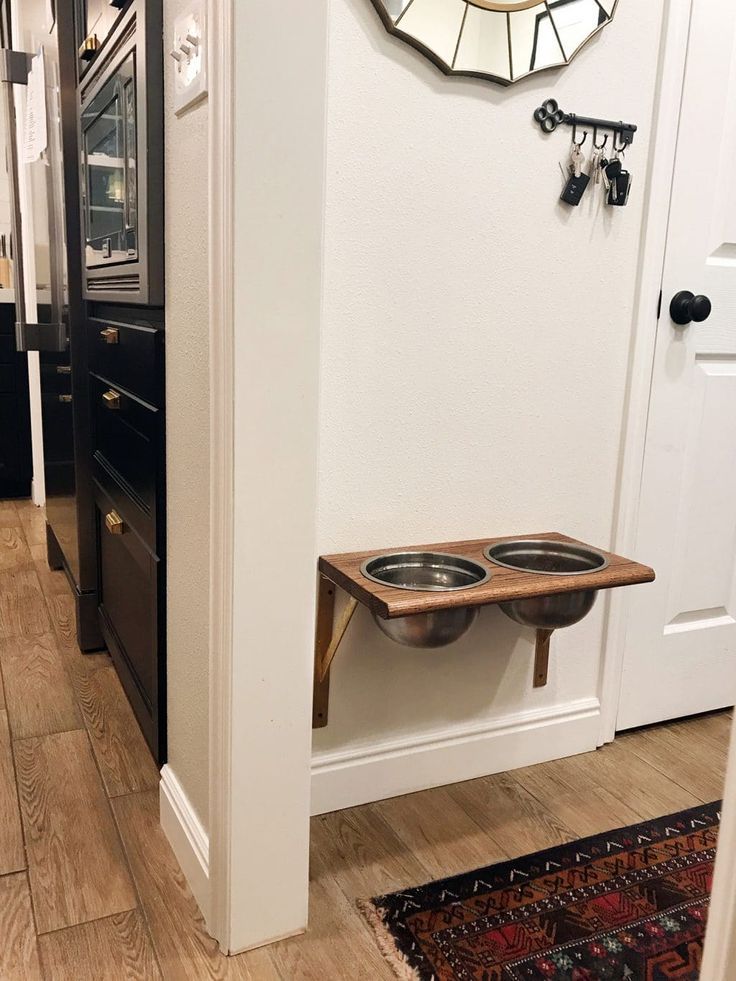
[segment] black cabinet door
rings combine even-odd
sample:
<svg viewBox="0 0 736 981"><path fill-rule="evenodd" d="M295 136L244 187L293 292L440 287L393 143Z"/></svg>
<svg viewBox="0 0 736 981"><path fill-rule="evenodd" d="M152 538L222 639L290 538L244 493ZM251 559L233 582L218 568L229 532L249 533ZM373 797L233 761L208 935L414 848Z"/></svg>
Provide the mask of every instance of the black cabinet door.
<svg viewBox="0 0 736 981"><path fill-rule="evenodd" d="M112 495L97 483L95 496L99 539L99 609L102 632L123 686L146 739L157 762L162 765L166 757L166 705L161 602L165 590L162 564L138 533L129 516L136 513L122 488L115 488Z"/></svg>
<svg viewBox="0 0 736 981"><path fill-rule="evenodd" d="M14 332L14 306L10 304L0 304L0 498L29 497L31 490L32 468L27 356L16 352Z"/></svg>

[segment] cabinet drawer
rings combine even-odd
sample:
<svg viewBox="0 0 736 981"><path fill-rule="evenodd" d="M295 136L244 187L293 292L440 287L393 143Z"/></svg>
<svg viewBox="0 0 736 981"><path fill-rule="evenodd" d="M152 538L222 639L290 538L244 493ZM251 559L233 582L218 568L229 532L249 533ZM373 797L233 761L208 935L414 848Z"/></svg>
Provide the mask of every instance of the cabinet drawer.
<svg viewBox="0 0 736 981"><path fill-rule="evenodd" d="M160 407L163 378L161 355L162 332L153 327L141 324L132 325L94 318L88 322L89 367L91 371L126 389L152 405Z"/></svg>
<svg viewBox="0 0 736 981"><path fill-rule="evenodd" d="M57 364L59 365L42 363L40 366L41 384L41 389L44 396L48 396L71 395L71 369L69 365Z"/></svg>
<svg viewBox="0 0 736 981"><path fill-rule="evenodd" d="M160 411L138 399L122 388L115 388L105 379L90 374L93 430L93 455L118 477L121 483L144 511L151 515L155 512L158 474L157 470L162 424Z"/></svg>
<svg viewBox="0 0 736 981"><path fill-rule="evenodd" d="M156 753L158 749L157 719L161 685L163 653L160 649L158 625L158 602L160 562L124 519L121 527L117 522L117 515L113 500L96 484L95 497L99 542L99 588L101 625L122 682L146 737ZM112 525L114 531L109 530L108 523Z"/></svg>
<svg viewBox="0 0 736 981"><path fill-rule="evenodd" d="M148 511L131 495L112 472L101 454L95 453L92 464L92 474L95 482L111 501L114 508L121 516L128 527L137 533L150 549L158 554L156 532L156 510Z"/></svg>

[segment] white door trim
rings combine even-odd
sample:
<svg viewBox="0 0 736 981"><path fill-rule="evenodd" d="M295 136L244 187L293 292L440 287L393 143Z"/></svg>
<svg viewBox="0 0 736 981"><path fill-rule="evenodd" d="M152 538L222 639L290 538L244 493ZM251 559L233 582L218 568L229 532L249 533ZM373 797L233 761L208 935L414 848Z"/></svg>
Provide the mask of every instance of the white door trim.
<svg viewBox="0 0 736 981"><path fill-rule="evenodd" d="M225 952L230 951L230 913L231 807L233 774L231 761L233 621L234 459L234 274L233 253L234 99L233 0L208 0L209 126L209 221L210 429L210 571L209 634L210 656L209 689L209 854L210 899L208 928Z"/></svg>
<svg viewBox="0 0 736 981"><path fill-rule="evenodd" d="M632 336L632 346L613 549L616 553L635 555L653 363L657 336L656 312L662 282L681 106L692 5L692 0L668 0L665 8L660 53L660 69L652 136L647 201L644 214L642 255ZM609 612L599 690L601 706L601 744L612 741L615 737L629 612L629 590L614 590L609 598ZM647 556L638 556L645 563Z"/></svg>
<svg viewBox="0 0 736 981"><path fill-rule="evenodd" d="M736 962L736 892L733 887L736 870L736 727L732 727L731 746L724 793L723 812L719 837L716 864L701 975L701 981L730 981L733 976L733 967Z"/></svg>
<svg viewBox="0 0 736 981"><path fill-rule="evenodd" d="M211 502L209 827L211 904L208 926L225 953L235 953L304 931L308 912L309 818L319 416L318 412L327 58L327 0L238 3L233 0L208 0L210 58L210 352ZM275 588L283 576L283 555L290 555L288 590ZM272 73L276 54L280 72Z"/></svg>

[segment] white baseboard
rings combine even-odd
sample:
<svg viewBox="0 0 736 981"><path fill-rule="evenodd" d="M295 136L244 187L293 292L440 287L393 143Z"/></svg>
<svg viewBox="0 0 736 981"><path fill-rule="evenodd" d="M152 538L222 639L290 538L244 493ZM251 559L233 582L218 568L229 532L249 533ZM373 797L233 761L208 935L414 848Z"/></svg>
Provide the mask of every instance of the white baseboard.
<svg viewBox="0 0 736 981"><path fill-rule="evenodd" d="M332 753L315 754L312 763L312 790L311 813L315 815L418 791L595 750L599 743L600 705L598 698L588 698L553 708L519 713L480 725L450 728L423 736L382 743L371 747Z"/></svg>
<svg viewBox="0 0 736 981"><path fill-rule="evenodd" d="M209 842L208 836L171 767L167 763L161 770L160 795L160 823L185 876L206 923L210 923Z"/></svg>

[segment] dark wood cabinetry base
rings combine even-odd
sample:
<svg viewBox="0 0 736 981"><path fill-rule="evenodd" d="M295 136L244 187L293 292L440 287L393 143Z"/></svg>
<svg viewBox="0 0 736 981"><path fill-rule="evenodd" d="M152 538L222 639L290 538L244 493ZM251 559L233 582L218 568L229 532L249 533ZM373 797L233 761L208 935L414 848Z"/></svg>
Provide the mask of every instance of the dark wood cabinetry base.
<svg viewBox="0 0 736 981"><path fill-rule="evenodd" d="M47 562L50 569L65 571L73 592L75 602L77 643L80 650L86 653L93 653L104 649L105 643L98 619L98 595L97 591L80 592L74 577L66 565L63 552L50 525L46 524L46 540Z"/></svg>

